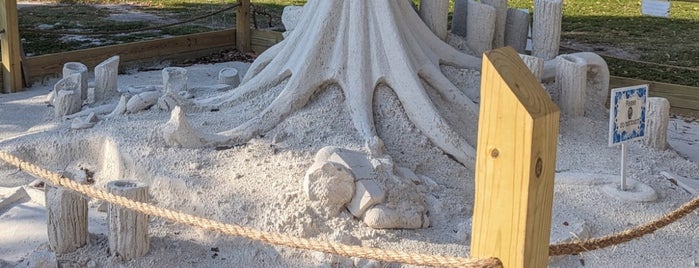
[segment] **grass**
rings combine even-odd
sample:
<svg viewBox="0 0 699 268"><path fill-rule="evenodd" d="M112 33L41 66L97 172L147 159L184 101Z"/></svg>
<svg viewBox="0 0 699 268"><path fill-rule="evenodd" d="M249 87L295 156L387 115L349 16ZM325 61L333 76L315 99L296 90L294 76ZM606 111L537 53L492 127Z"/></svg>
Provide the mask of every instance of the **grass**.
<svg viewBox="0 0 699 268"><path fill-rule="evenodd" d="M699 2L671 1L671 18L661 18L641 16L641 0L569 0L565 2L563 24L562 45L595 52L606 57L613 75L694 86L699 86L699 72L691 69L699 67ZM111 11L95 4L121 4L138 5L137 10L178 20L182 20L221 9L234 4L236 0L161 0L126 2L122 0L60 0L64 5L46 7L42 6L20 9L20 29L34 29L40 24L53 25L53 30L78 30L95 32L137 28L150 26L150 22L121 22L105 19ZM181 26L167 28L158 32L145 32L128 35L99 35L84 39L63 39L59 36L23 31L25 51L35 55L58 52L96 46L150 39L165 35L179 35L233 27L235 18L232 10L213 17ZM279 29L281 12L285 5L301 5L307 1L297 0L253 0L254 4L265 8L270 15L271 21L265 16L257 16L259 26L265 28L271 25ZM533 0L509 0L508 5L512 7L533 9ZM686 69L664 67L644 62L686 67Z"/></svg>

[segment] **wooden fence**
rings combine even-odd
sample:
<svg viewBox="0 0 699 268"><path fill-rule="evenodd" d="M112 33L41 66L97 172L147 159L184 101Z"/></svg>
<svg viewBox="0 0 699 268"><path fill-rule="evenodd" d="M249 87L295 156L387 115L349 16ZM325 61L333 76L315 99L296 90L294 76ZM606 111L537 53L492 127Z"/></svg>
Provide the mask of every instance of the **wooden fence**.
<svg viewBox="0 0 699 268"><path fill-rule="evenodd" d="M0 82L3 86L3 92L7 93L21 91L23 87L23 79L30 83L61 75L64 62L78 61L91 68L109 57L116 55L120 56L120 67L125 69L134 66L157 63L170 60L182 60L208 55L221 50L237 48L239 51L260 53L283 39L280 32L251 30L249 21L250 7L250 0L242 0L237 10L237 22L240 27L233 29L186 35L168 38L92 48L59 53L36 56L24 59L20 58L19 37L17 26L17 15L16 0L0 0L0 28L6 32L2 34L2 62L3 70Z"/></svg>

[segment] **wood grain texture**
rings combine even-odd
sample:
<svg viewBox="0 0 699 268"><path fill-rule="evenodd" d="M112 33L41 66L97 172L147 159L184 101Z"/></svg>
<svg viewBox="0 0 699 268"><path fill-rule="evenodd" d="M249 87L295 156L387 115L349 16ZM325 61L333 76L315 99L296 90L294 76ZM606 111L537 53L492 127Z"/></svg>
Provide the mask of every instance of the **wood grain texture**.
<svg viewBox="0 0 699 268"><path fill-rule="evenodd" d="M236 11L236 38L240 41L236 43L236 48L240 51L246 53L251 51L251 42L250 17L251 5L250 0L239 0L239 5Z"/></svg>
<svg viewBox="0 0 699 268"><path fill-rule="evenodd" d="M85 49L60 53L50 54L32 57L28 57L26 61L32 81L40 81L49 76L61 76L63 65L67 62L81 62L91 69L101 62L114 55L120 55L120 68L145 62L156 62L168 60L178 60L208 55L214 52L235 47L236 43L236 30L232 29L167 38L116 45ZM252 31L252 42L254 51L260 53L283 39L281 33L264 31Z"/></svg>
<svg viewBox="0 0 699 268"><path fill-rule="evenodd" d="M636 85L647 84L649 85L649 93L651 97L662 97L668 99L673 110L673 112L685 110L690 113L699 114L699 87L695 87L671 84L658 82L613 76L610 79L610 89Z"/></svg>
<svg viewBox="0 0 699 268"><path fill-rule="evenodd" d="M8 93L21 91L23 89L20 47L20 39L18 25L17 5L16 0L0 0L0 30L5 30L0 35L0 49L1 57L3 82L2 92Z"/></svg>
<svg viewBox="0 0 699 268"><path fill-rule="evenodd" d="M548 260L548 250L553 192L553 182L556 159L556 150L560 112L528 69L513 48L508 47L484 53L481 86L481 102L478 139L476 173L476 187L471 248L471 258L496 257L502 260L505 267L546 267Z"/></svg>

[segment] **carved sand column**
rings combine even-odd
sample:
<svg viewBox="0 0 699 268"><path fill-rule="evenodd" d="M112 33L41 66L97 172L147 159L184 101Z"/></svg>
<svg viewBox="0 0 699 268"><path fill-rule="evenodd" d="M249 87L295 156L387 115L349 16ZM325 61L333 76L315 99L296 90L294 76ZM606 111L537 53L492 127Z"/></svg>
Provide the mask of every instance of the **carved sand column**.
<svg viewBox="0 0 699 268"><path fill-rule="evenodd" d="M62 77L65 78L73 74L80 74L80 82L79 87L81 100L87 100L88 84L88 67L80 62L69 62L64 64L62 73Z"/></svg>
<svg viewBox="0 0 699 268"><path fill-rule="evenodd" d="M644 143L646 146L660 150L665 150L667 145L667 132L669 120L670 104L666 98L656 97L650 97L648 103L647 133L644 138Z"/></svg>
<svg viewBox="0 0 699 268"><path fill-rule="evenodd" d="M507 0L481 0L482 3L489 5L495 8L495 12L496 18L494 26L494 34L492 42L492 48L499 48L505 46L505 35L507 16L508 11L507 6Z"/></svg>
<svg viewBox="0 0 699 268"><path fill-rule="evenodd" d="M532 55L548 60L555 58L559 54L563 1L561 0L534 0L534 15L532 31L533 36L532 41Z"/></svg>
<svg viewBox="0 0 699 268"><path fill-rule="evenodd" d="M54 86L55 97L53 101L55 116L58 117L64 116L76 113L80 111L82 106L82 102L80 90L81 74L75 73L63 78L57 82Z"/></svg>
<svg viewBox="0 0 699 268"><path fill-rule="evenodd" d="M47 184L45 194L45 201L47 212L47 226L49 246L52 251L58 254L63 254L72 252L86 244L88 240L88 200L81 195L72 191ZM81 184L85 181L79 181Z"/></svg>
<svg viewBox="0 0 699 268"><path fill-rule="evenodd" d="M122 260L129 260L143 256L149 251L149 239L148 232L149 216L144 214L125 209L113 204L109 204L108 209L109 235L109 249L111 254ZM144 183L132 181L112 181L107 184L107 190L111 193L122 196L135 201L144 202L148 202L148 186Z"/></svg>
<svg viewBox="0 0 699 268"><path fill-rule="evenodd" d="M449 0L421 0L420 3L420 7L419 12L420 16L427 26L442 40L446 40L447 36L448 10L449 4Z"/></svg>
<svg viewBox="0 0 699 268"><path fill-rule="evenodd" d="M530 21L530 17L529 13L518 9L512 8L507 10L507 15L505 33L505 46L510 46L514 48L518 53L524 53L525 51L528 38Z"/></svg>
<svg viewBox="0 0 699 268"><path fill-rule="evenodd" d="M495 31L494 27L496 19L496 9L491 6L473 1L469 1L467 14L467 44L471 50L480 56L484 52L492 49L493 40Z"/></svg>
<svg viewBox="0 0 699 268"><path fill-rule="evenodd" d="M462 37L467 37L467 20L468 2L471 0L454 0L454 10L452 19L451 32Z"/></svg>
<svg viewBox="0 0 699 268"><path fill-rule="evenodd" d="M585 108L587 81L587 62L582 58L569 55L561 55L556 58L557 65L556 76L556 82L560 91L559 105L563 113L573 117L580 116L584 116Z"/></svg>
<svg viewBox="0 0 699 268"><path fill-rule="evenodd" d="M162 74L164 90L166 94L170 93L174 94L178 94L183 91L187 91L188 87L187 86L188 78L187 73L187 69L179 67L167 67L162 70Z"/></svg>
<svg viewBox="0 0 699 268"><path fill-rule="evenodd" d="M238 70L234 68L224 68L219 71L218 78L218 83L221 84L226 84L231 86L234 88L238 87L240 83L240 78Z"/></svg>
<svg viewBox="0 0 699 268"><path fill-rule="evenodd" d="M114 56L98 64L95 68L95 77L94 100L95 103L106 101L110 98L118 95L117 86L118 69L119 61L120 60L119 56Z"/></svg>
<svg viewBox="0 0 699 268"><path fill-rule="evenodd" d="M521 59L523 60L525 64L530 70L539 83L540 81L541 83L544 69L544 60L538 57L531 56L522 54L520 54Z"/></svg>

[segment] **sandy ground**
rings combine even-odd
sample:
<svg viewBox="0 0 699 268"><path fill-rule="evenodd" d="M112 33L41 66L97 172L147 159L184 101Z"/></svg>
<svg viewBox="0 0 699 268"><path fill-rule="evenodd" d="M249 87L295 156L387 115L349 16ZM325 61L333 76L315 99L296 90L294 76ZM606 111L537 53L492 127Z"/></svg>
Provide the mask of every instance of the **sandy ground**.
<svg viewBox="0 0 699 268"><path fill-rule="evenodd" d="M363 142L354 129L339 88L330 86L319 92L308 105L265 134L241 146L223 150L211 148L189 149L167 147L154 132L169 119L170 114L154 108L140 113L101 119L92 129L70 130L71 120L54 119L53 110L44 101L55 80L20 93L0 96L0 148L46 168L59 171L69 166L83 167L95 172L95 187L102 188L111 180L132 179L149 183L152 202L157 205L225 222L271 231L350 244L443 255L469 256L469 224L473 201L473 172L455 162L431 145L408 120L394 94L388 88L379 88L375 96L375 118L377 129L396 165L414 170L423 180L437 183L422 191L430 213L430 228L414 230L373 230L346 212L327 220L310 209L302 188L303 177L317 150L329 145L363 151ZM652 187L659 197L656 201L641 203L621 200L604 193L603 185L616 182L619 173L620 149L607 147L607 111L589 111L589 116L578 119L562 118L559 140L552 232L553 241L604 235L650 221L692 199L692 194L659 174L664 171L696 180L699 176L699 122L693 118L673 117L669 132L671 149L661 151L645 148L638 141L629 145L630 177ZM341 258L319 253L269 246L256 242L221 235L155 218L150 223L151 247L148 256L122 263L108 256L106 214L97 210L100 201L90 200L90 242L74 253L57 256L48 250L42 192L30 185L34 178L6 165L0 165L0 200L8 199L16 192L26 191L26 195L0 208L0 267L215 267L220 266L255 267L361 267L368 264L367 260ZM649 236L615 247L551 260L552 267L699 267L699 216L695 213ZM282 87L277 87L267 92L252 96L220 111L187 111L192 126L209 133L230 129L258 113ZM248 68L242 63L188 66L190 91L197 97L221 94L201 87L215 84L218 71L225 67ZM154 71L119 75L119 88L162 84L161 72ZM463 90L473 92L478 86L477 72L451 69L444 72ZM454 123L469 140L474 139L475 126L464 122ZM436 104L446 103L437 95L431 95ZM460 120L453 115L447 116L452 123Z"/></svg>

